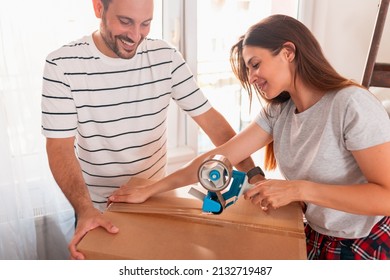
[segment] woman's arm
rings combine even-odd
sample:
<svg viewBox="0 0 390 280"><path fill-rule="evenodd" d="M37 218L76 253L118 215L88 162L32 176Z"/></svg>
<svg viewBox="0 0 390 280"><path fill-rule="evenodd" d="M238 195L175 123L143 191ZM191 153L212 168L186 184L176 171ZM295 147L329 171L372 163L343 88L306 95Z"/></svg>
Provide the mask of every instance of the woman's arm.
<svg viewBox="0 0 390 280"><path fill-rule="evenodd" d="M142 203L150 197L160 193L196 183L198 180L197 175L198 169L205 159L211 155L223 155L234 165L249 157L253 153L264 146L271 141L271 136L262 129L255 123L252 123L240 133L224 144L210 151L199 156L175 172L160 180L150 185L146 186L130 188L121 188L113 193L109 200L115 202Z"/></svg>
<svg viewBox="0 0 390 280"><path fill-rule="evenodd" d="M361 150L352 152L359 166L368 182L364 184L354 185L330 185L307 181L294 180L290 181L278 180L269 180L259 183L245 194L245 199L251 199L253 203L263 207L277 208L288 204L293 201L306 201L318 205L351 213L363 215L390 215L390 142Z"/></svg>
<svg viewBox="0 0 390 280"><path fill-rule="evenodd" d="M315 188L307 187L304 192L304 200L327 207L357 214L372 215L390 215L390 142L354 152L353 154L368 183L359 185L341 186L339 188L318 184Z"/></svg>

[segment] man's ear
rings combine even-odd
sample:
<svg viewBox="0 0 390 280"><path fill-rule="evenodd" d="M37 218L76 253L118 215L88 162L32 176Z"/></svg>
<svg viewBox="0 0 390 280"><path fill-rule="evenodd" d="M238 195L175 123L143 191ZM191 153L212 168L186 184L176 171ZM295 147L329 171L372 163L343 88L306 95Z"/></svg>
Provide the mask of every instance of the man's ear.
<svg viewBox="0 0 390 280"><path fill-rule="evenodd" d="M283 52L286 58L289 62L292 62L294 60L295 56L296 48L293 42L287 42L283 44Z"/></svg>
<svg viewBox="0 0 390 280"><path fill-rule="evenodd" d="M103 13L104 11L104 7L102 2L100 1L102 0L91 0L93 1L93 5L95 16L98 18L102 18Z"/></svg>

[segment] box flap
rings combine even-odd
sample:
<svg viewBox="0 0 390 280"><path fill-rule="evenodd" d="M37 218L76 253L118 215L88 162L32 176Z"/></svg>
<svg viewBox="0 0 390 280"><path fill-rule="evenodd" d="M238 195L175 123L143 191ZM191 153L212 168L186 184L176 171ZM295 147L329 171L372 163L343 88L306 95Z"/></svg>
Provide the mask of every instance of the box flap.
<svg viewBox="0 0 390 280"><path fill-rule="evenodd" d="M121 230L116 234L107 233L103 228L98 228L89 232L78 245L78 249L89 259L139 259L143 260L154 259L237 259L306 259L306 247L303 229L303 218L299 204L293 204L265 213L260 209L244 199L239 200L236 204L224 210L222 214L218 215L201 213L201 201L186 198L159 196L150 199L142 204L129 204L113 203L103 215L107 217Z"/></svg>

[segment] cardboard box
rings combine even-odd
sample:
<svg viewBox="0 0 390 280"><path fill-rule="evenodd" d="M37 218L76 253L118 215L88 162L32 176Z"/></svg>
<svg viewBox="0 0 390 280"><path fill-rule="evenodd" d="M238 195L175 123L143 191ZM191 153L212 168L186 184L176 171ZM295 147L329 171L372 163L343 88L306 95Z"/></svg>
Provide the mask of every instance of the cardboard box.
<svg viewBox="0 0 390 280"><path fill-rule="evenodd" d="M155 196L142 204L129 204L113 203L104 214L121 230L116 234L110 234L101 228L94 229L88 233L78 245L78 249L89 259L128 259L151 260L161 259L176 260L197 260L201 259L218 260L270 259L268 260L306 259L306 247L301 207L296 203L266 213L248 201L241 198L233 205L227 208L219 215L201 213L202 201L198 200L170 195Z"/></svg>

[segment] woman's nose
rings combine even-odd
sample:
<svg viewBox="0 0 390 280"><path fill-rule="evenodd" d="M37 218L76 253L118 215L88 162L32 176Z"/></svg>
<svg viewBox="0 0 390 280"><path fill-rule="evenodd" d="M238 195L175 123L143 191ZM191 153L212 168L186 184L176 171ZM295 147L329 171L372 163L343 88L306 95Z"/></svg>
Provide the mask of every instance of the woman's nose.
<svg viewBox="0 0 390 280"><path fill-rule="evenodd" d="M257 80L257 76L255 72L253 71L249 71L248 75L248 79L250 84L254 84Z"/></svg>

